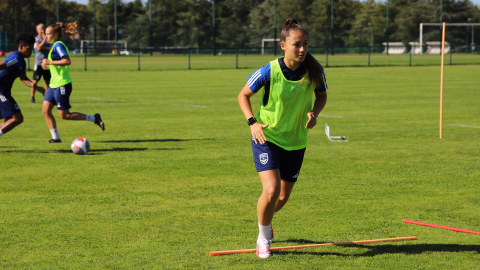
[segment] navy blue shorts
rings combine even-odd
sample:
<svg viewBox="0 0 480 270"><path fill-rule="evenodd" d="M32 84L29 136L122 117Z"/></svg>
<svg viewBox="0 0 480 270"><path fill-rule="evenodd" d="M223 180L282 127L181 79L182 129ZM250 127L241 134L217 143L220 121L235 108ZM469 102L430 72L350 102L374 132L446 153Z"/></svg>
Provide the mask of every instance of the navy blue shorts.
<svg viewBox="0 0 480 270"><path fill-rule="evenodd" d="M51 103L56 104L58 110L66 110L71 108L69 101L69 98L72 91L72 83L70 83L63 86L57 88L53 88L49 87L47 93L45 94L44 101L47 101Z"/></svg>
<svg viewBox="0 0 480 270"><path fill-rule="evenodd" d="M267 141L263 144L257 143L256 145L252 138L251 143L252 145L253 157L257 171L258 172L269 170L279 169L281 178L286 181L291 182L296 182L300 172L303 161L306 148L298 150L287 151L273 143Z"/></svg>
<svg viewBox="0 0 480 270"><path fill-rule="evenodd" d="M17 113L20 113L21 111L18 105L15 100L12 96L5 96L2 94L0 94L0 117L3 118L8 118L12 116Z"/></svg>

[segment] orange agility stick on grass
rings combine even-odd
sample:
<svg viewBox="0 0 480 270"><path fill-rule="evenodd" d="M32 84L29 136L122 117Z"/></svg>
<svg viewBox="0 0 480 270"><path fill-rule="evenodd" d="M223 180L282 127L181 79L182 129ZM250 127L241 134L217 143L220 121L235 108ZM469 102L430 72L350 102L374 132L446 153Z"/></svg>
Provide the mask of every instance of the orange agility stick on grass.
<svg viewBox="0 0 480 270"><path fill-rule="evenodd" d="M456 228L432 224L421 222L414 221L408 220L402 220L403 222L408 223L425 226L439 228L455 231L460 232L466 233L470 233L480 235L480 232L476 231L469 230Z"/></svg>
<svg viewBox="0 0 480 270"><path fill-rule="evenodd" d="M329 246L352 245L365 244L381 242L405 241L410 240L417 240L417 237L413 236L411 237L390 238L384 239L369 240L357 241L346 242L332 243L317 244L307 245L296 246L278 247L271 247L270 250L272 251L279 250L298 249L314 247ZM244 250L219 251L213 252L209 252L209 256L224 255L244 253L251 253L256 252L256 249L246 249Z"/></svg>

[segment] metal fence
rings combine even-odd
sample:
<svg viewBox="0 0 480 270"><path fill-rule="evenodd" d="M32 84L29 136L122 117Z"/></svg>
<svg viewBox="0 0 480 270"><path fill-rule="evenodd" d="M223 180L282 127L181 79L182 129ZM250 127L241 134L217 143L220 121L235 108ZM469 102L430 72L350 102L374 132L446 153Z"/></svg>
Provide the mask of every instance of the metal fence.
<svg viewBox="0 0 480 270"><path fill-rule="evenodd" d="M82 48L77 44L70 43L69 49L72 61L71 70L100 71L164 70L213 69L254 69L264 65L269 61L283 55L274 55L274 47L223 48L159 47L119 47L112 47ZM386 55L384 46L365 46L363 47L336 47L332 52L331 47L310 47L309 52L325 67L358 67L381 66L426 66L440 65L440 54L414 54L420 50L407 45L407 53ZM445 56L445 65L480 65L480 50L476 50L474 45L469 46L461 45L450 45L450 49ZM33 56L27 60L27 69L33 69ZM421 51L426 52L428 47L422 47Z"/></svg>

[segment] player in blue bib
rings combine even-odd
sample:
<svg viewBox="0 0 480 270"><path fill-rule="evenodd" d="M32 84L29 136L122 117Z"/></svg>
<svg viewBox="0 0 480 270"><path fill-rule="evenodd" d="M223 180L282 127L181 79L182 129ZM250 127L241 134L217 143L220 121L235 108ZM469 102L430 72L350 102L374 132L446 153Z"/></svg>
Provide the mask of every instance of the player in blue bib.
<svg viewBox="0 0 480 270"><path fill-rule="evenodd" d="M45 91L43 88L34 86L33 84L26 75L26 63L24 58L28 58L31 56L35 41L35 38L31 35L27 33L19 33L15 40L18 46L18 51L13 52L6 57L4 61L0 62L0 117L4 120L0 125L0 136L10 131L14 128L22 123L24 118L18 105L11 94L11 89L16 78L20 77L21 81L29 88L34 88L40 92Z"/></svg>

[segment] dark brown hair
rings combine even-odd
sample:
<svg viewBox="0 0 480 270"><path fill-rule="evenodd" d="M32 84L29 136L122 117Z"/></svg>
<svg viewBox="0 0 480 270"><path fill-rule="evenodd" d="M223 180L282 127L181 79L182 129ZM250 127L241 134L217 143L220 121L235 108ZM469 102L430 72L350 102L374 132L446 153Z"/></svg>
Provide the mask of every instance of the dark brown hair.
<svg viewBox="0 0 480 270"><path fill-rule="evenodd" d="M320 65L316 59L307 51L307 54L304 61L301 63L302 67L305 68L306 72L302 80L302 84L307 78L308 73L308 88L314 83L316 88L320 87L323 81L323 73L321 69ZM282 30L280 38L281 42L285 42L287 37L290 36L291 32L300 31L304 32L308 38L308 33L294 18L289 18L286 22L285 26Z"/></svg>
<svg viewBox="0 0 480 270"><path fill-rule="evenodd" d="M60 39L62 34L62 29L66 31L64 32L71 35L73 35L77 33L77 21L69 23L66 25L62 22L58 22L49 26L50 27L52 27L54 33L58 34L58 39Z"/></svg>

